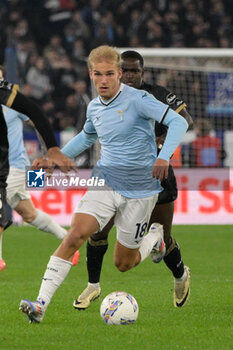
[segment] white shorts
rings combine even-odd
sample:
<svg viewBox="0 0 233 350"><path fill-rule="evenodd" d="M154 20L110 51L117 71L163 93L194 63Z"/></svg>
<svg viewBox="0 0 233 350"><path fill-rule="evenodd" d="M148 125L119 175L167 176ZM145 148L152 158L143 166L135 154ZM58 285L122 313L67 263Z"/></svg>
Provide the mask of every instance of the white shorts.
<svg viewBox="0 0 233 350"><path fill-rule="evenodd" d="M94 216L98 222L101 230L104 228L111 218L115 215L115 223L117 230L117 240L123 245L128 248L134 249L140 247L142 239L147 231L151 213L158 199L158 194L153 196L139 199L127 198L112 190L105 191L87 191L75 210L75 213L85 213Z"/></svg>
<svg viewBox="0 0 233 350"><path fill-rule="evenodd" d="M7 193L7 201L9 205L13 208L15 208L21 200L25 200L31 198L29 193L26 188L25 181L26 183L26 175L25 170L17 169L13 167L10 167L9 175L7 179L7 189L6 187Z"/></svg>

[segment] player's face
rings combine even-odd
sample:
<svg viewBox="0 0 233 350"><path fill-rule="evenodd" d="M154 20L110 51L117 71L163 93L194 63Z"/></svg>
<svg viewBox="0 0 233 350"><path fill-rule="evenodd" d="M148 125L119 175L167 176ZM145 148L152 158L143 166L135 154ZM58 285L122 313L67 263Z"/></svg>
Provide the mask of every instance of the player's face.
<svg viewBox="0 0 233 350"><path fill-rule="evenodd" d="M0 68L0 79L3 78L3 72Z"/></svg>
<svg viewBox="0 0 233 350"><path fill-rule="evenodd" d="M121 81L126 84L135 88L140 88L141 84L142 84L142 80L144 72L144 71L140 65L140 61L138 59L132 58L125 58L122 62L122 77Z"/></svg>
<svg viewBox="0 0 233 350"><path fill-rule="evenodd" d="M92 79L96 89L98 93L104 100L108 100L115 96L119 88L120 84L120 79L122 75L122 71L119 67L118 69L116 62L104 61L103 62L95 63L92 64L92 68L89 73L90 73L90 78Z"/></svg>

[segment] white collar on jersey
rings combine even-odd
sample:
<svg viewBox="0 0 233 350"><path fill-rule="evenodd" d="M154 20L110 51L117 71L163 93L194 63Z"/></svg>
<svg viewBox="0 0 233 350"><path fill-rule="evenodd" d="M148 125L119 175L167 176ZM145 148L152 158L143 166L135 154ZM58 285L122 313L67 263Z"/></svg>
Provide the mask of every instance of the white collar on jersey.
<svg viewBox="0 0 233 350"><path fill-rule="evenodd" d="M99 99L102 104L106 106L107 106L115 100L121 93L125 85L126 84L120 83L120 86L117 92L114 97L113 97L109 100L105 100L104 102L100 96L99 95Z"/></svg>

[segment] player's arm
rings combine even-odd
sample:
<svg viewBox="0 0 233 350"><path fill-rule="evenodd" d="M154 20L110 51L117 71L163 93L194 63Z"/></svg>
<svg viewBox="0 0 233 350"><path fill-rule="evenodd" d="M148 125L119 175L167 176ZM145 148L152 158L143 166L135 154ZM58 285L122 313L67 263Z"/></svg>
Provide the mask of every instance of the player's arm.
<svg viewBox="0 0 233 350"><path fill-rule="evenodd" d="M172 110L170 109L169 109L163 121L164 124L168 126L166 138L163 146L159 154L158 158L163 159L169 161L170 158L179 144L183 136L187 130L188 129L188 125L187 121L178 114Z"/></svg>
<svg viewBox="0 0 233 350"><path fill-rule="evenodd" d="M168 127L167 136L162 149L154 165L153 174L152 172L153 177L159 178L161 180L168 177L169 160L172 155L179 144L183 136L188 128L188 124L186 120L177 113L171 109L166 105L152 97L152 95L144 94L141 99L138 99L138 108L142 116L148 119L153 119L158 122L164 124Z"/></svg>
<svg viewBox="0 0 233 350"><path fill-rule="evenodd" d="M155 128L156 142L159 149L161 149L165 141L167 133L167 127L164 125L160 123L156 123ZM191 116L187 111L186 108L184 108L178 112L187 122L188 124L188 130L192 129L193 125L193 120ZM176 112L178 113L177 110Z"/></svg>
<svg viewBox="0 0 233 350"><path fill-rule="evenodd" d="M193 120L191 116L188 112L185 107L183 109L178 112L182 117L184 117L188 124L188 130L192 129L193 127Z"/></svg>
<svg viewBox="0 0 233 350"><path fill-rule="evenodd" d="M88 148L94 144L97 138L97 134L95 133L91 134L87 134L83 129L82 131L66 144L61 150L61 152L65 155L70 158L74 158L76 157Z"/></svg>
<svg viewBox="0 0 233 350"><path fill-rule="evenodd" d="M68 142L63 148L61 151L63 155L71 159L76 157L89 147L95 142L98 137L96 131L92 122L88 115L88 109L87 111L87 118L82 131ZM37 168L39 165L42 167L50 168L51 166L50 162L43 158L39 160L40 164L37 164ZM43 164L44 163L43 167L41 164Z"/></svg>
<svg viewBox="0 0 233 350"><path fill-rule="evenodd" d="M36 128L42 137L45 143L48 150L48 156L50 160L64 171L68 171L75 166L73 162L61 153L60 149L58 148L56 140L50 124L44 115L40 107L27 97L20 93L17 85L8 83L4 79L0 79L0 103L21 113L28 116L34 123ZM36 163L33 164L36 166Z"/></svg>
<svg viewBox="0 0 233 350"><path fill-rule="evenodd" d="M57 147L57 143L51 127L48 121L41 110L39 106L37 105L29 98L20 93L18 85L9 83L5 79L0 79L0 103L21 113L29 117L33 122L35 126L40 133L44 140L48 149L52 147Z"/></svg>
<svg viewBox="0 0 233 350"><path fill-rule="evenodd" d="M162 181L163 179L168 177L168 172L169 162L170 158L180 143L181 140L188 128L188 124L185 119L175 112L173 110L169 109L164 119L164 124L168 126L166 138L162 148L160 151L158 156L154 165L153 173L152 173L154 177L158 178Z"/></svg>
<svg viewBox="0 0 233 350"><path fill-rule="evenodd" d="M76 157L92 145L96 141L97 137L96 133L94 134L86 134L84 130L70 140L61 150L62 154L66 157L72 159ZM33 163L32 166L36 168L44 168L49 169L53 166L50 160L44 157L41 158L37 158Z"/></svg>
<svg viewBox="0 0 233 350"><path fill-rule="evenodd" d="M43 139L40 134L35 127L35 125L32 120L30 120L30 119L26 121L27 124L34 128L35 131L41 147L42 153L44 156L47 152L47 148L45 143Z"/></svg>
<svg viewBox="0 0 233 350"><path fill-rule="evenodd" d="M191 116L188 112L186 103L181 99L174 93L166 89L165 87L157 85L158 86L153 87L152 92L155 97L156 98L160 101L166 104L176 112L180 114L183 118L184 117L187 122L189 126L188 130L190 130L193 126L193 120Z"/></svg>
<svg viewBox="0 0 233 350"><path fill-rule="evenodd" d="M188 124L185 119L175 112L173 110L169 109L166 115L164 122L168 127L166 138L162 148L160 151L158 156L154 165L153 173L152 173L154 177L158 178L162 181L165 177L166 180L168 176L169 161L176 148L178 147L183 136L188 128Z"/></svg>
<svg viewBox="0 0 233 350"><path fill-rule="evenodd" d="M157 124L155 128L156 139L156 143L159 149L162 149L162 147L165 141L167 133L167 129L166 126L156 123ZM188 125L188 129L187 131L193 128L193 120L189 113L187 112L186 107L179 112L179 114L187 121Z"/></svg>
<svg viewBox="0 0 233 350"><path fill-rule="evenodd" d="M74 158L90 147L90 146L94 144L98 137L96 130L92 122L92 120L90 116L90 104L87 108L87 117L82 131L78 134L63 147L62 152L65 155L70 158Z"/></svg>

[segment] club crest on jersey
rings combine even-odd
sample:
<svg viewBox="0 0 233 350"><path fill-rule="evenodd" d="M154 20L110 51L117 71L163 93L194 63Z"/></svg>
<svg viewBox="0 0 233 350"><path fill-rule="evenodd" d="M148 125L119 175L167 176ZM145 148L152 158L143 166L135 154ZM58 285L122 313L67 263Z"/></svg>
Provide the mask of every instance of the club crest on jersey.
<svg viewBox="0 0 233 350"><path fill-rule="evenodd" d="M174 103L176 99L176 95L173 93L171 93L167 95L166 100L168 104L170 104Z"/></svg>
<svg viewBox="0 0 233 350"><path fill-rule="evenodd" d="M122 121L123 119L123 113L127 110L125 109L121 110L117 110L117 112L119 115L120 120Z"/></svg>

